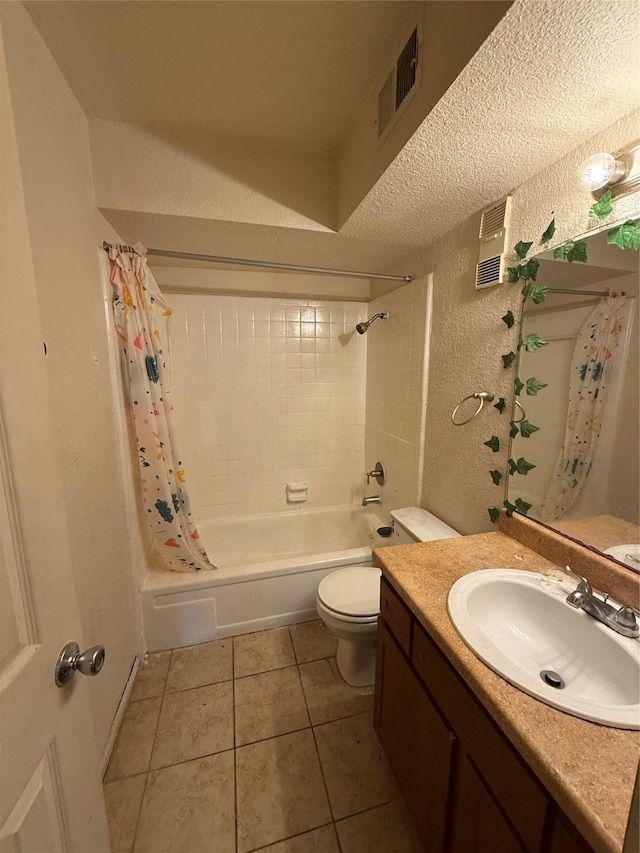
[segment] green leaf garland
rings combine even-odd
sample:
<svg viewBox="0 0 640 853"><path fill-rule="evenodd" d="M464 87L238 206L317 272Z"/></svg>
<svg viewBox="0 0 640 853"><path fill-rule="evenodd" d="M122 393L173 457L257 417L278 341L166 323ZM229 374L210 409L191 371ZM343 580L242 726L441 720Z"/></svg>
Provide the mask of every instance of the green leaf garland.
<svg viewBox="0 0 640 853"><path fill-rule="evenodd" d="M523 438L528 438L535 432L539 430L539 427L529 422L528 420L524 419L519 423L520 433Z"/></svg>
<svg viewBox="0 0 640 853"><path fill-rule="evenodd" d="M499 485L503 475L498 469L494 469L489 472L493 482L495 485Z"/></svg>
<svg viewBox="0 0 640 853"><path fill-rule="evenodd" d="M525 258L529 250L533 244L533 241L527 242L520 241L515 245L514 249L519 260L521 260Z"/></svg>
<svg viewBox="0 0 640 853"><path fill-rule="evenodd" d="M556 228L555 219L553 217L551 221L544 232L541 237L541 244L547 243L551 240L555 233Z"/></svg>
<svg viewBox="0 0 640 853"><path fill-rule="evenodd" d="M507 499L502 503L505 508L507 517L511 518L513 516L513 512L517 509L516 505L511 503Z"/></svg>
<svg viewBox="0 0 640 853"><path fill-rule="evenodd" d="M545 346L549 343L547 341L541 338L535 333L530 333L524 342L525 351L530 352L534 352L540 348Z"/></svg>
<svg viewBox="0 0 640 853"><path fill-rule="evenodd" d="M493 405L498 410L500 414L502 414L506 408L507 405L506 400L504 397L500 397L499 401Z"/></svg>
<svg viewBox="0 0 640 853"><path fill-rule="evenodd" d="M610 245L615 245L622 249L629 249L635 251L640 250L640 224L632 220L629 220L624 223L610 230L607 236L607 243Z"/></svg>
<svg viewBox="0 0 640 853"><path fill-rule="evenodd" d="M576 261L585 263L588 262L587 253L587 244L583 241L575 242L571 240L555 248L553 254L555 260L565 260L570 263Z"/></svg>
<svg viewBox="0 0 640 853"><path fill-rule="evenodd" d="M509 473L512 477L516 473L523 475L527 475L530 470L534 469L537 466L527 461L524 457L521 457L516 461L509 457L508 463L509 469Z"/></svg>
<svg viewBox="0 0 640 853"><path fill-rule="evenodd" d="M536 396L542 389L547 387L547 383L542 382L535 377L531 377L526 380L525 386L527 395L532 396Z"/></svg>
<svg viewBox="0 0 640 853"><path fill-rule="evenodd" d="M520 396L521 392L525 386L523 382L521 381L519 377L516 377L514 383L516 396Z"/></svg>
<svg viewBox="0 0 640 853"><path fill-rule="evenodd" d="M521 498L517 498L515 502L516 508L521 512L526 515L528 511L533 505L525 501Z"/></svg>
<svg viewBox="0 0 640 853"><path fill-rule="evenodd" d="M547 286L537 286L530 288L528 295L535 304L539 304L545 301L546 297L549 292L551 288Z"/></svg>
<svg viewBox="0 0 640 853"><path fill-rule="evenodd" d="M510 421L510 436L511 438L515 438L517 436L519 431L518 426L514 421Z"/></svg>
<svg viewBox="0 0 640 853"><path fill-rule="evenodd" d="M601 220L605 218L613 211L613 207L611 203L612 195L612 190L607 190L599 200L592 204L589 210L589 214L594 216Z"/></svg>
<svg viewBox="0 0 640 853"><path fill-rule="evenodd" d="M512 351L502 355L503 364L504 368L508 368L512 365L516 358L516 353Z"/></svg>
<svg viewBox="0 0 640 853"><path fill-rule="evenodd" d="M488 513L491 521L494 525L498 520L500 515L500 511L497 507L493 507L488 509Z"/></svg>
<svg viewBox="0 0 640 853"><path fill-rule="evenodd" d="M498 451L500 447L500 443L499 438L495 435L493 435L490 440L484 442L483 444L491 449L494 453Z"/></svg>
<svg viewBox="0 0 640 853"><path fill-rule="evenodd" d="M501 319L506 324L509 329L513 327L515 323L515 318L513 313L510 309Z"/></svg>

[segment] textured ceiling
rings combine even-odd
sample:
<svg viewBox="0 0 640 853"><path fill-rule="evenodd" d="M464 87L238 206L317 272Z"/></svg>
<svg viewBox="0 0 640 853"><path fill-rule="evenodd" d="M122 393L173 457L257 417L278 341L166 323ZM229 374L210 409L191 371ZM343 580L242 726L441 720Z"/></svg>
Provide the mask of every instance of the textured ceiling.
<svg viewBox="0 0 640 853"><path fill-rule="evenodd" d="M26 2L26 6L88 116L186 132L212 133L316 150L332 150L339 145L358 103L380 72L381 65L409 11L421 3L396 2L220 2L175 2L101 2L51 2Z"/></svg>
<svg viewBox="0 0 640 853"><path fill-rule="evenodd" d="M426 245L472 213L494 201L576 147L581 142L633 110L639 105L640 57L637 44L640 33L640 4L634 0L517 0L341 230L343 237L369 240L380 234L388 242L392 261L394 245Z"/></svg>
<svg viewBox="0 0 640 853"><path fill-rule="evenodd" d="M640 4L635 0L516 0L499 23L337 234L210 219L118 210L106 210L107 217L127 241L141 240L149 246L402 274L422 271L407 268L408 259L468 216L506 194L598 132L638 107ZM321 112L337 111L344 127L343 99L328 109L338 86L347 89L354 76L338 60L317 64L321 51L311 47L305 15L317 15L325 6L335 31L317 39L320 48L328 42L345 48L344 32L377 9L380 15L368 30L372 45L380 43L379 21L393 22L407 3L345 3L189 3L50 2L26 4L51 44L58 39L66 21L70 35L82 35L83 43L74 47L73 88L87 112L94 113L100 75L105 74L103 116L130 119L134 116L111 99L121 96L131 72L126 55L131 43L140 44L137 19L141 6L150 9L165 23L151 30L137 63L146 67L139 83L143 96L129 104L140 124L150 96L157 114L181 99L171 80L165 93L157 82L174 62L165 44L167 8L178 6L197 17L210 7L230 25L222 42L238 44L232 17L252 8L280 47L269 55L269 66L254 69L262 85L249 107L227 104L229 121L238 133L260 124L267 133L278 96L278 75L301 76L301 89L330 84ZM189 110L206 102L209 92L201 93L203 75L189 58L182 35L176 37L176 52L187 63L180 73L180 87ZM310 119L293 96L277 108L288 138L317 131L319 113ZM123 54L118 62L107 61L108 47L101 47L108 31ZM120 32L111 31L100 17L112 12L122 22L123 6L127 23ZM276 33L286 6L287 51ZM328 118L324 144L334 144L337 124ZM52 51L65 71L65 49ZM346 7L343 32L337 18ZM272 21L262 19L266 9L274 13ZM74 30L76 13L84 23ZM84 92L83 74L92 83ZM97 32L84 30L92 20ZM295 54L298 65L288 66Z"/></svg>

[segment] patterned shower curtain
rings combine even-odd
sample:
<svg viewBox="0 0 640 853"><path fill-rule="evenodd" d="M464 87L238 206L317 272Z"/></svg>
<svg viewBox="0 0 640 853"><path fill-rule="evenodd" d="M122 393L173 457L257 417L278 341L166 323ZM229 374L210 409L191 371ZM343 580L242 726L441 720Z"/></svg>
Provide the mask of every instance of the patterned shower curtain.
<svg viewBox="0 0 640 853"><path fill-rule="evenodd" d="M568 413L564 441L541 510L542 519L548 521L560 519L566 515L581 495L592 464L601 428L608 388L611 381L615 352L629 320L631 303L623 295L605 297L601 300L578 333L571 364Z"/></svg>
<svg viewBox="0 0 640 853"><path fill-rule="evenodd" d="M115 324L122 346L123 359L129 381L129 395L136 436L143 503L155 547L168 569L184 572L215 568L200 543L198 531L192 519L183 464L177 449L173 421L173 409L169 397L168 326L171 311L147 265L144 254L126 252L111 246L109 253Z"/></svg>

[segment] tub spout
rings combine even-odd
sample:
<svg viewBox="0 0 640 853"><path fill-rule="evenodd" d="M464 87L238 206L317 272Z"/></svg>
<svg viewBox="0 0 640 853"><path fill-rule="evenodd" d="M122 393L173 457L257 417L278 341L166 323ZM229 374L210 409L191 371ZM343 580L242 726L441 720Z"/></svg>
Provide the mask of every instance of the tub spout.
<svg viewBox="0 0 640 853"><path fill-rule="evenodd" d="M362 506L367 506L373 504L378 504L378 505L382 503L381 497L378 495L374 495L372 496L364 496L362 502Z"/></svg>

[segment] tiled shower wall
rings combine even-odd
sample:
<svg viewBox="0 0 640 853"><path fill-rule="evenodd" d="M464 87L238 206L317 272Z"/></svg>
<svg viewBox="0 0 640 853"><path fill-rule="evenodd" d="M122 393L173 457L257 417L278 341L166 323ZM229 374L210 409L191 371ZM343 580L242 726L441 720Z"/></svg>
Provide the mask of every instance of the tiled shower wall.
<svg viewBox="0 0 640 853"><path fill-rule="evenodd" d="M380 488L373 480L368 494L380 493L383 500L383 511L421 503L422 458L424 441L423 418L426 401L425 367L428 281L426 276L380 297L369 304L370 315L382 311L389 311L389 320L375 322L368 331L365 463L369 471L379 459L386 467L388 482Z"/></svg>
<svg viewBox="0 0 640 853"><path fill-rule="evenodd" d="M364 464L364 434L367 337L354 332L355 324L365 318L367 305L360 303L173 293L168 297L174 311L171 324L172 396L176 411L176 423L195 519L347 504L361 501ZM309 481L309 495L306 503L287 504L285 486L290 482Z"/></svg>

